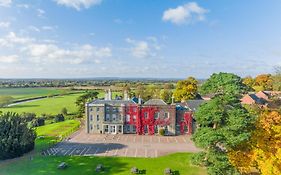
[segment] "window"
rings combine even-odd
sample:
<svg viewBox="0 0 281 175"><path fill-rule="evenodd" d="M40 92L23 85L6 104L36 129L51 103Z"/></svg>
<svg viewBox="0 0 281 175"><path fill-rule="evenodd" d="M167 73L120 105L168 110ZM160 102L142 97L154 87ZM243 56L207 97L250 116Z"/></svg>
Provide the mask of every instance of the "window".
<svg viewBox="0 0 281 175"><path fill-rule="evenodd" d="M158 133L158 125L155 125L154 130L155 133Z"/></svg>
<svg viewBox="0 0 281 175"><path fill-rule="evenodd" d="M136 116L134 114L133 119L134 123L136 120Z"/></svg>
<svg viewBox="0 0 281 175"><path fill-rule="evenodd" d="M93 108L90 108L90 111L93 111Z"/></svg>
<svg viewBox="0 0 281 175"><path fill-rule="evenodd" d="M93 116L91 114L90 116L90 121L94 120L93 119Z"/></svg>
<svg viewBox="0 0 281 175"><path fill-rule="evenodd" d="M97 113L100 109L98 106L96 109Z"/></svg>
<svg viewBox="0 0 281 175"><path fill-rule="evenodd" d="M158 119L159 117L159 112L156 112L154 115L154 119Z"/></svg>
<svg viewBox="0 0 281 175"><path fill-rule="evenodd" d="M148 133L148 128L146 124L144 127L144 133Z"/></svg>
<svg viewBox="0 0 281 175"><path fill-rule="evenodd" d="M118 127L118 132L121 133L122 133L122 126L120 124Z"/></svg>
<svg viewBox="0 0 281 175"><path fill-rule="evenodd" d="M108 125L105 125L104 130L107 134L108 131Z"/></svg>
<svg viewBox="0 0 281 175"><path fill-rule="evenodd" d="M112 114L112 120L115 121L116 119L116 114Z"/></svg>
<svg viewBox="0 0 281 175"><path fill-rule="evenodd" d="M127 132L130 132L130 125L128 125L126 126Z"/></svg>
<svg viewBox="0 0 281 175"><path fill-rule="evenodd" d="M99 125L97 125L97 130L99 130Z"/></svg>
<svg viewBox="0 0 281 175"><path fill-rule="evenodd" d="M106 108L107 113L109 110L110 112L110 107L108 105Z"/></svg>
<svg viewBox="0 0 281 175"><path fill-rule="evenodd" d="M126 122L130 122L130 115L126 115Z"/></svg>
<svg viewBox="0 0 281 175"><path fill-rule="evenodd" d="M97 121L99 121L99 115L97 115Z"/></svg>
<svg viewBox="0 0 281 175"><path fill-rule="evenodd" d="M108 114L106 114L106 121L109 121L110 119L110 115Z"/></svg>
<svg viewBox="0 0 281 175"><path fill-rule="evenodd" d="M134 128L132 130L134 131L132 132L136 132L136 126L135 125L131 126Z"/></svg>
<svg viewBox="0 0 281 175"><path fill-rule="evenodd" d="M93 126L91 124L90 129L91 130L93 130Z"/></svg>
<svg viewBox="0 0 281 175"><path fill-rule="evenodd" d="M164 114L164 119L165 119L169 118L169 114L170 113L166 112Z"/></svg>
<svg viewBox="0 0 281 175"><path fill-rule="evenodd" d="M144 118L147 119L148 117L148 113L146 111L144 114Z"/></svg>

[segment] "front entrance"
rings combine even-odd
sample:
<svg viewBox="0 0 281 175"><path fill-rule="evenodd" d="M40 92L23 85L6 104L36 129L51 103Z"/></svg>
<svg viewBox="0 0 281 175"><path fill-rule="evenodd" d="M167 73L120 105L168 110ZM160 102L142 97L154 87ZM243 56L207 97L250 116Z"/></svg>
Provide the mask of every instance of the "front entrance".
<svg viewBox="0 0 281 175"><path fill-rule="evenodd" d="M110 125L109 128L109 133L112 134L116 134L116 125Z"/></svg>

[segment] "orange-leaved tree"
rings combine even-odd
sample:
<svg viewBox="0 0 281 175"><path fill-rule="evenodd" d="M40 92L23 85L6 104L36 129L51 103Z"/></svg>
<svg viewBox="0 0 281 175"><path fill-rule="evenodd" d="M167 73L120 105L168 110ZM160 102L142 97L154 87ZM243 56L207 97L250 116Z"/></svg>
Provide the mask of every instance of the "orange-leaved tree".
<svg viewBox="0 0 281 175"><path fill-rule="evenodd" d="M234 150L229 151L228 155L232 164L242 173L247 173L251 172L253 167L257 169L262 175L281 175L281 115L275 111L271 112L265 112L259 116L257 121L255 130L252 135L250 142L245 143L241 145Z"/></svg>

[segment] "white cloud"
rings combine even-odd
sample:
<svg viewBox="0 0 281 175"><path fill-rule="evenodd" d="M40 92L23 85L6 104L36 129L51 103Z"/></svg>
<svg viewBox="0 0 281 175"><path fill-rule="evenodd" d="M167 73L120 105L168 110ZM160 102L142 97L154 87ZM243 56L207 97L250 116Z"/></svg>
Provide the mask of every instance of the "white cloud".
<svg viewBox="0 0 281 175"><path fill-rule="evenodd" d="M76 64L80 64L84 62L93 62L98 63L100 62L99 58L109 57L113 54L111 54L111 49L107 47L102 48L98 48L91 45L82 45L75 48L67 49L61 48L58 46L54 44L39 44L35 43L37 44L32 44L22 49L22 52L25 52L29 57L31 62L40 63L63 63Z"/></svg>
<svg viewBox="0 0 281 175"><path fill-rule="evenodd" d="M17 63L19 61L18 56L19 55L9 55L7 56L0 56L0 63Z"/></svg>
<svg viewBox="0 0 281 175"><path fill-rule="evenodd" d="M9 7L12 2L12 0L0 0L0 6L7 7Z"/></svg>
<svg viewBox="0 0 281 175"><path fill-rule="evenodd" d="M13 32L10 32L9 34L2 38L0 38L0 47L13 47L13 46L18 44L23 45L29 44L30 43L34 41L35 39L28 37L23 37L19 36Z"/></svg>
<svg viewBox="0 0 281 175"><path fill-rule="evenodd" d="M45 30L53 31L54 30L59 27L57 26L42 26L42 29Z"/></svg>
<svg viewBox="0 0 281 175"><path fill-rule="evenodd" d="M156 37L149 37L145 40L139 41L131 39L132 38L128 38L127 37L126 42L132 45L132 47L130 49L131 55L138 58L143 58L147 57L154 56L156 55L156 51L161 49L160 45L158 44L157 39Z"/></svg>
<svg viewBox="0 0 281 175"><path fill-rule="evenodd" d="M171 8L165 11L162 17L162 20L171 22L178 25L183 24L189 23L197 21L203 21L205 18L205 14L209 11L201 7L195 2L190 2L180 6L179 6L173 9L174 8Z"/></svg>
<svg viewBox="0 0 281 175"><path fill-rule="evenodd" d="M28 27L29 30L37 32L40 32L40 29L36 27L31 25L31 26Z"/></svg>
<svg viewBox="0 0 281 175"><path fill-rule="evenodd" d="M74 8L79 11L80 10L83 8L88 8L94 5L97 5L101 3L103 1L101 0L54 0L58 3L56 4L63 5L69 7Z"/></svg>
<svg viewBox="0 0 281 175"><path fill-rule="evenodd" d="M37 12L37 16L43 18L46 12L42 9L38 9L36 10Z"/></svg>
<svg viewBox="0 0 281 175"><path fill-rule="evenodd" d="M10 26L10 22L0 22L0 28L9 28Z"/></svg>
<svg viewBox="0 0 281 175"><path fill-rule="evenodd" d="M17 4L17 7L22 8L29 9L31 7L27 4Z"/></svg>

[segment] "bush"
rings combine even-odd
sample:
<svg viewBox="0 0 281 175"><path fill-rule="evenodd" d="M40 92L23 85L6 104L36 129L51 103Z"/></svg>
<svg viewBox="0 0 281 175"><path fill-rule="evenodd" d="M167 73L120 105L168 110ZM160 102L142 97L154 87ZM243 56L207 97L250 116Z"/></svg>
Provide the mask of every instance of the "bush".
<svg viewBox="0 0 281 175"><path fill-rule="evenodd" d="M58 123L56 122L61 122L65 120L64 116L62 115L64 114L59 114L54 117L54 122L55 122Z"/></svg>
<svg viewBox="0 0 281 175"><path fill-rule="evenodd" d="M0 160L8 159L18 157L34 149L34 145L36 136L35 131L31 128L28 127L28 122L22 117L19 114L13 113L8 112L1 115L0 118Z"/></svg>
<svg viewBox="0 0 281 175"><path fill-rule="evenodd" d="M31 121L33 127L37 127L45 125L45 119L41 117L39 118L34 119L32 122Z"/></svg>
<svg viewBox="0 0 281 175"><path fill-rule="evenodd" d="M62 108L61 112L63 115L67 115L68 113L67 108L63 107L65 108Z"/></svg>
<svg viewBox="0 0 281 175"><path fill-rule="evenodd" d="M162 136L166 135L165 134L165 130L161 128L160 130L159 128L159 134Z"/></svg>
<svg viewBox="0 0 281 175"><path fill-rule="evenodd" d="M26 122L30 122L34 120L35 118L36 120L36 114L34 113L25 113L25 111L22 115L22 116Z"/></svg>

